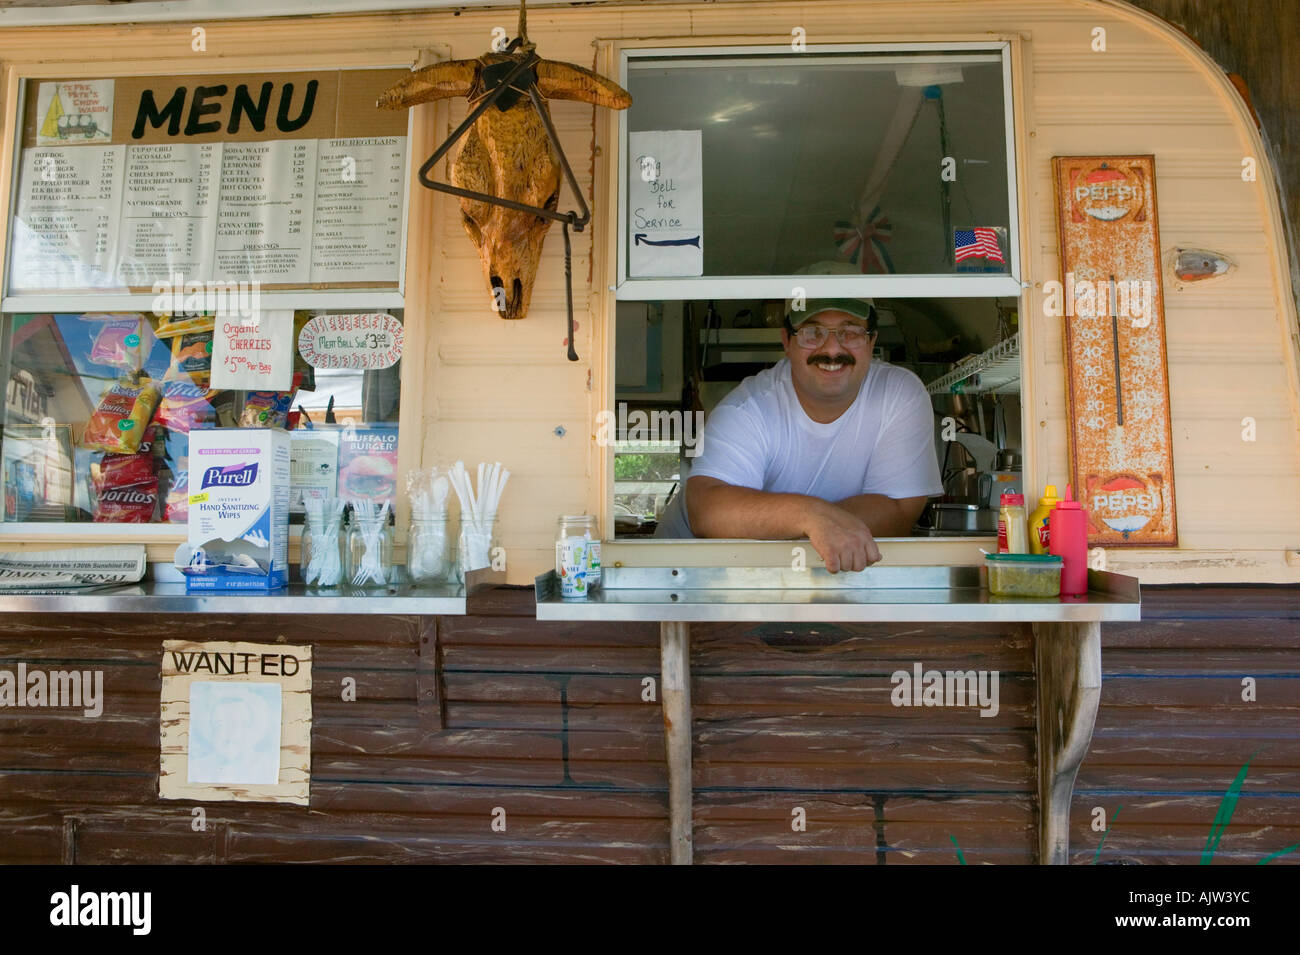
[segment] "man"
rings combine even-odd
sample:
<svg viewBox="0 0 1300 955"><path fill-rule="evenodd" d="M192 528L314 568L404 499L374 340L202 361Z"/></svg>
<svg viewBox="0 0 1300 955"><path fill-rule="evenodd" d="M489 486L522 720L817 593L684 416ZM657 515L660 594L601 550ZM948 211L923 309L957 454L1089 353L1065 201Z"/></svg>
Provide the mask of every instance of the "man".
<svg viewBox="0 0 1300 955"><path fill-rule="evenodd" d="M860 570L882 559L874 537L909 535L929 496L942 493L930 399L919 378L904 368L870 361L877 334L877 312L869 299L809 300L806 309L787 313L782 338L786 359L741 383L710 413L700 451L677 505L669 505L657 536L774 539L809 539L831 573Z"/></svg>

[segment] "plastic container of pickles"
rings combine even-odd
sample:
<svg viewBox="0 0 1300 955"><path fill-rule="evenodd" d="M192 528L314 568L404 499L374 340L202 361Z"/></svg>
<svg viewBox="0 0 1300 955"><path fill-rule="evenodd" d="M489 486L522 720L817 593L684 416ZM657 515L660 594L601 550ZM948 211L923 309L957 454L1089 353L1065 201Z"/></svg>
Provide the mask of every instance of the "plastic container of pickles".
<svg viewBox="0 0 1300 955"><path fill-rule="evenodd" d="M1063 561L1060 556L1044 554L985 554L989 590L992 594L1001 596L1046 598L1059 596Z"/></svg>

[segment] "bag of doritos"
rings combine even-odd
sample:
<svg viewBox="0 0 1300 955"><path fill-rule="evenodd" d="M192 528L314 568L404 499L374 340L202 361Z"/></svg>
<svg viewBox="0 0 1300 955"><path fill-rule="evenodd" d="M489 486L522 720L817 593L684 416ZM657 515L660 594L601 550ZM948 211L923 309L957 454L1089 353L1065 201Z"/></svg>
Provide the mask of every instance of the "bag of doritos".
<svg viewBox="0 0 1300 955"><path fill-rule="evenodd" d="M159 399L158 389L147 379L136 385L127 380L118 380L104 393L83 434L82 447L120 454L134 454L138 452L153 411Z"/></svg>
<svg viewBox="0 0 1300 955"><path fill-rule="evenodd" d="M158 478L154 477L142 483L120 487L109 488L100 493L96 503L93 521L99 523L152 523L157 508L158 488Z"/></svg>

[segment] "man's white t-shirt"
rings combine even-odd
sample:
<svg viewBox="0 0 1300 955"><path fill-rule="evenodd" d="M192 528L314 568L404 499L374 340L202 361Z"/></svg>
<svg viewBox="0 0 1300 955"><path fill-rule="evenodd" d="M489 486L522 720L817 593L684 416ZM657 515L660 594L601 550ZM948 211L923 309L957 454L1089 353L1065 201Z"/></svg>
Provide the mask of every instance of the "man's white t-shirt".
<svg viewBox="0 0 1300 955"><path fill-rule="evenodd" d="M880 494L897 499L941 494L943 489L935 448L932 402L919 378L907 369L873 360L854 403L836 420L822 424L809 418L795 394L788 358L772 367L748 378L723 399L708 418L690 475L712 477L731 485L771 492L805 494L833 502L861 494ZM665 525L656 536L692 537L684 519L672 520L665 514ZM671 509L684 517L685 507Z"/></svg>

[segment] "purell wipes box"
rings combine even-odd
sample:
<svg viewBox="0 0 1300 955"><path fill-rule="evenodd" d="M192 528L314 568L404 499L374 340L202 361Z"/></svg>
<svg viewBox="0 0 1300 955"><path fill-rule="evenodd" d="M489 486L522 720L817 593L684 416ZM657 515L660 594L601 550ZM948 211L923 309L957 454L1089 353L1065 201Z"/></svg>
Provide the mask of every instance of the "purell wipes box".
<svg viewBox="0 0 1300 955"><path fill-rule="evenodd" d="M189 590L271 590L286 586L288 566L288 506L290 486L290 434L283 429L214 429L189 432L188 559L183 569Z"/></svg>

